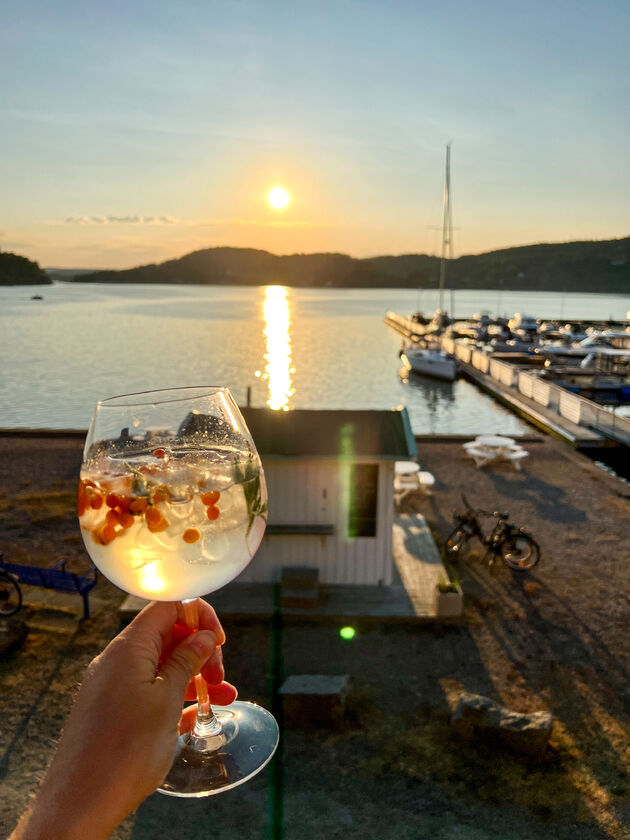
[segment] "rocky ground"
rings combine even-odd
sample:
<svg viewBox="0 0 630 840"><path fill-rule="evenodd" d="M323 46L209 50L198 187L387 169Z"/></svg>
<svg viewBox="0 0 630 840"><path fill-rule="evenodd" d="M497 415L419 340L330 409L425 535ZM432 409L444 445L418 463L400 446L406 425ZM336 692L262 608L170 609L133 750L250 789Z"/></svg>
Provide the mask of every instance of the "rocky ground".
<svg viewBox="0 0 630 840"><path fill-rule="evenodd" d="M421 463L437 477L432 496L407 497L402 510L423 512L439 540L448 533L462 490L479 507L509 511L512 519L532 532L542 547L542 561L530 574L511 573L503 564L488 569L475 554L459 561L457 572L467 597L464 622L457 626L358 624L352 641L341 640L338 623L240 621L227 623L226 667L243 696L281 712L273 691L285 675L300 673L350 673L354 688L346 721L341 727L284 728L281 751L267 773L230 793L197 802L153 795L114 833L117 840L171 836L198 838L219 832L227 838L423 838L515 838L519 840L625 838L630 820L628 586L630 487L558 442L543 437L525 444L530 453L521 474L506 464L478 471L456 442L421 443ZM45 591L39 589L11 626L24 629L24 640L0 657L0 834L7 835L28 799L50 755L85 665L117 631L121 592L102 578L94 591L95 615L81 624L74 613L46 605ZM89 565L76 527L73 498L82 445L79 437L0 437L0 548L8 561L50 565L65 557L69 568L82 572ZM487 696L519 711L550 710L556 722L544 757L534 760L487 743L459 743L449 728L449 705L463 690Z"/></svg>

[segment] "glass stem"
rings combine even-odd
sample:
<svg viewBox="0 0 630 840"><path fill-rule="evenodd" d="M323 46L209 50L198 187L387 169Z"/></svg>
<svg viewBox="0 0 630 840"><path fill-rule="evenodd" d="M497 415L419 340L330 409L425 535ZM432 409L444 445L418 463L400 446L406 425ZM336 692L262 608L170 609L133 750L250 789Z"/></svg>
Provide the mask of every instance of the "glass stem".
<svg viewBox="0 0 630 840"><path fill-rule="evenodd" d="M194 677L198 704L196 720L188 742L191 747L200 751L215 751L225 744L226 740L221 725L213 713L210 702L207 685L200 673ZM197 603L198 599L189 599L181 601L183 608L186 626L190 629L197 630L199 626L199 616Z"/></svg>

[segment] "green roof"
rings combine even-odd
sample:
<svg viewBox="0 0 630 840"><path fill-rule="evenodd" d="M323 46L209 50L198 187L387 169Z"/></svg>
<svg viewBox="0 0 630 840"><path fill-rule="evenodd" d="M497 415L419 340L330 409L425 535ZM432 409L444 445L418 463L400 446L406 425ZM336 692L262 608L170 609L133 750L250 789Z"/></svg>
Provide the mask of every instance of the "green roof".
<svg viewBox="0 0 630 840"><path fill-rule="evenodd" d="M417 451L406 408L390 410L304 410L276 411L264 408L242 408L241 410L261 456L312 457L373 457L378 460L405 460L415 455Z"/></svg>

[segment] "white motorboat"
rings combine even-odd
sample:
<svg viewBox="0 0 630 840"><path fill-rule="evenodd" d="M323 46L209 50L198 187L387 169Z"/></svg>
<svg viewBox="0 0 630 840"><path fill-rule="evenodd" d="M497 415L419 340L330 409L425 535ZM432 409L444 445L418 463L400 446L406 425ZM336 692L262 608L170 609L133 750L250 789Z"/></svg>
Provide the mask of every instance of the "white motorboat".
<svg viewBox="0 0 630 840"><path fill-rule="evenodd" d="M454 358L441 349L428 347L406 348L400 355L401 362L407 370L416 374L453 382L456 377L456 364Z"/></svg>

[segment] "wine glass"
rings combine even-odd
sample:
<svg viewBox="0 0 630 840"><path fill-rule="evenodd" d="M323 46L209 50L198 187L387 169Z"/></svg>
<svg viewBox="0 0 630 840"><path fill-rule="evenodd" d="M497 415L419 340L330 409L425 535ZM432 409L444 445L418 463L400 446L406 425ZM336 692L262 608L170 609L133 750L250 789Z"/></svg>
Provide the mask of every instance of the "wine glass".
<svg viewBox="0 0 630 840"><path fill-rule="evenodd" d="M226 387L203 386L149 391L104 399L97 404L86 439L78 493L78 509L82 538L94 563L115 585L134 595L153 600L182 601L187 627L198 628L197 598L221 587L237 576L254 557L266 526L267 492L260 458L240 411ZM280 735L273 715L254 703L238 701L224 707L210 705L206 683L199 674L195 678L198 702L197 717L193 731L179 737L171 770L158 791L175 796L202 797L234 788L260 771L273 756Z"/></svg>

